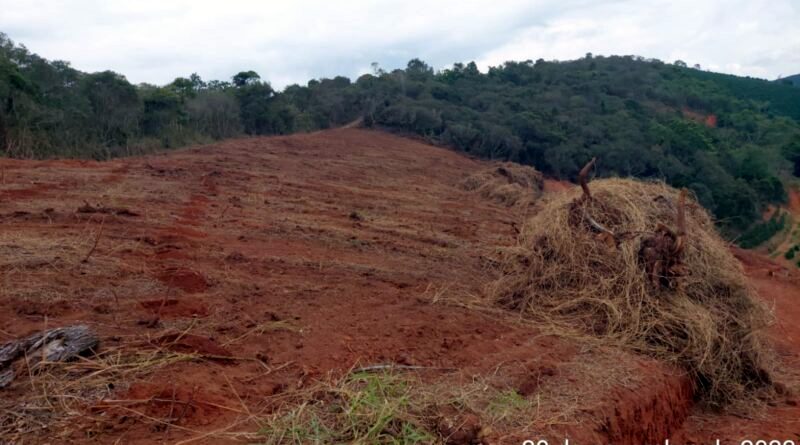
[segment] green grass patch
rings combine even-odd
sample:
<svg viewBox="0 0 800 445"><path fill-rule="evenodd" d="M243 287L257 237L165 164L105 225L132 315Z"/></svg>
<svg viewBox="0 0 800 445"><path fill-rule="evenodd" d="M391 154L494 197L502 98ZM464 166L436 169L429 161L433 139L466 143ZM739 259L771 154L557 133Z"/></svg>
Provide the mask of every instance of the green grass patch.
<svg viewBox="0 0 800 445"><path fill-rule="evenodd" d="M559 410L572 409L572 405L563 405L563 401L549 393L526 397L505 385L482 379L463 381L451 376L429 381L425 380L417 373L386 372L381 373L359 372L334 380L318 382L311 387L282 398L282 405L270 417L261 419L263 427L259 432L262 444L271 445L330 444L389 445L444 444L454 435L471 437L474 442L485 442L499 431L516 433L526 431L534 425L543 428L568 416ZM539 406L544 400L547 408ZM559 388L556 394L561 394L563 388Z"/></svg>
<svg viewBox="0 0 800 445"><path fill-rule="evenodd" d="M427 430L422 418L415 414L408 382L396 375L383 374L358 373L347 377L337 385L315 392L310 399L270 420L267 427L261 430L265 438L265 444L331 444L335 443L368 444L386 444L409 445L435 442L435 436Z"/></svg>
<svg viewBox="0 0 800 445"><path fill-rule="evenodd" d="M490 400L486 411L496 420L500 420L512 416L521 411L526 410L531 408L531 402L514 390L507 390L498 394Z"/></svg>

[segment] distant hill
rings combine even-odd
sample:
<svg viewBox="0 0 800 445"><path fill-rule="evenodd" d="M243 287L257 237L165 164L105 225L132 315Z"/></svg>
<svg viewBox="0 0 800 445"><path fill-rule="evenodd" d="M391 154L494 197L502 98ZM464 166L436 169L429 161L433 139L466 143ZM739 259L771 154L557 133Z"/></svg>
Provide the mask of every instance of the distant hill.
<svg viewBox="0 0 800 445"><path fill-rule="evenodd" d="M511 61L482 72L472 62L437 71L416 58L403 69L384 71L378 67L354 81L344 76L315 80L276 91L254 71L242 71L227 81L205 81L194 73L163 86L130 84L123 75L114 72L82 73L65 62L44 60L0 34L0 152L9 156L37 158L59 156L107 158L246 134L258 135L303 132L344 125L361 117L363 124L411 134L483 158L515 161L532 165L553 178L574 179L580 167L593 156L598 156L597 174L663 179L673 186L690 188L704 206L712 210L727 235L742 235L758 228L758 240L774 229L758 226L766 206L787 201L783 179L800 174L800 89L785 84L693 69L680 62L673 64L632 56L592 56L570 61Z"/></svg>
<svg viewBox="0 0 800 445"><path fill-rule="evenodd" d="M781 79L776 80L776 82L791 85L795 87L800 87L800 74L796 74L794 75L788 76L780 78Z"/></svg>
<svg viewBox="0 0 800 445"><path fill-rule="evenodd" d="M691 69L686 73L700 80L708 80L725 89L725 93L740 100L762 102L761 111L772 114L788 116L800 122L800 90L793 89L789 86L779 82L774 82L761 79Z"/></svg>

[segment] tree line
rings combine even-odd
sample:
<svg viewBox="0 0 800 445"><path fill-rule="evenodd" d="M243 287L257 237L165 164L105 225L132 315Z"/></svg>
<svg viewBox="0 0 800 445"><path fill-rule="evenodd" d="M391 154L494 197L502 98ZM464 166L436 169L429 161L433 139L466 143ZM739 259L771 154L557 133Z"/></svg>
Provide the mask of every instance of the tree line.
<svg viewBox="0 0 800 445"><path fill-rule="evenodd" d="M416 58L403 69L386 71L374 64L373 71L354 80L342 76L315 80L276 91L254 71L242 71L227 81L205 81L194 73L162 86L129 83L124 76L114 72L82 73L63 61L47 61L0 34L0 149L6 156L40 158L60 156L108 158L244 135L286 134L334 127L362 118L366 125L419 135L427 140L483 158L509 160L531 165L556 178L574 179L580 167L594 155L600 159L598 174L662 179L675 186L691 188L702 204L714 213L724 231L732 236L754 229L766 204L785 202L784 181L800 174L800 90L783 83L705 72L685 65L632 56L592 56L565 62L539 60L505 63L482 73L473 62L437 71Z"/></svg>

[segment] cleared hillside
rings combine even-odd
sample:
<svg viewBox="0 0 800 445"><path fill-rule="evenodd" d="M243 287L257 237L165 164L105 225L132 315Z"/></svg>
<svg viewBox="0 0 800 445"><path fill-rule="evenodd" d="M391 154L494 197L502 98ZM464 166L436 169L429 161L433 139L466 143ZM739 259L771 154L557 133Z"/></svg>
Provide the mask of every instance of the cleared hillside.
<svg viewBox="0 0 800 445"><path fill-rule="evenodd" d="M516 314L480 309L475 302L494 273L491 264L496 247L514 243L520 219L533 208L509 207L462 188L463 180L489 165L448 150L375 131L344 129L295 136L241 139L159 155L104 162L60 160L44 161L0 160L0 304L0 339L5 341L48 327L85 323L98 331L102 343L96 355L19 379L1 393L0 436L15 441L59 440L72 443L233 443L266 441L296 407L334 406L369 376L401 378L416 406L397 405L381 434L414 426L430 442L461 436L464 444L479 437L488 443L519 443L525 439L570 437L577 441L625 444L658 443L678 430L692 410L692 384L680 371L655 361L577 339L562 338L520 321ZM789 273L767 262L770 273L758 277L781 306L800 295ZM791 433L796 424L737 420L742 432ZM790 396L768 414L795 420L799 411ZM796 342L786 340L781 360L797 363ZM798 335L793 325L781 325L781 336L790 340Z"/></svg>
<svg viewBox="0 0 800 445"><path fill-rule="evenodd" d="M279 92L253 71L240 71L229 79L203 80L196 73L178 78L166 85L131 84L122 72L85 73L70 67L68 63L44 59L0 33L0 154L21 158L71 157L100 159L141 154L243 135L289 134L338 127L360 118L365 124L417 135L429 141L484 158L529 164L551 177L573 181L581 165L596 155L600 174L662 179L673 186L691 188L705 208L711 210L727 236L753 246L776 231L759 225L761 213L768 205L786 203L785 184L800 173L800 89L781 83L691 69L682 62L669 63L635 56L593 56L567 61L509 61L481 72L473 61L437 71L419 59L413 59L402 69L385 70L378 67L354 80L340 75L330 79L311 79L304 85L291 85Z"/></svg>

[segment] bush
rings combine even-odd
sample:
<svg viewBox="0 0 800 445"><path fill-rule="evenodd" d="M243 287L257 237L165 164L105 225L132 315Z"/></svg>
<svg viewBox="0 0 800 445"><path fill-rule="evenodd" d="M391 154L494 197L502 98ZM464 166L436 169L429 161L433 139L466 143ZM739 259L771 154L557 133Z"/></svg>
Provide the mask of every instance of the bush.
<svg viewBox="0 0 800 445"><path fill-rule="evenodd" d="M743 248L753 248L765 242L785 228L786 222L786 215L781 212L777 212L767 221L756 225L742 235L739 240L739 245Z"/></svg>

